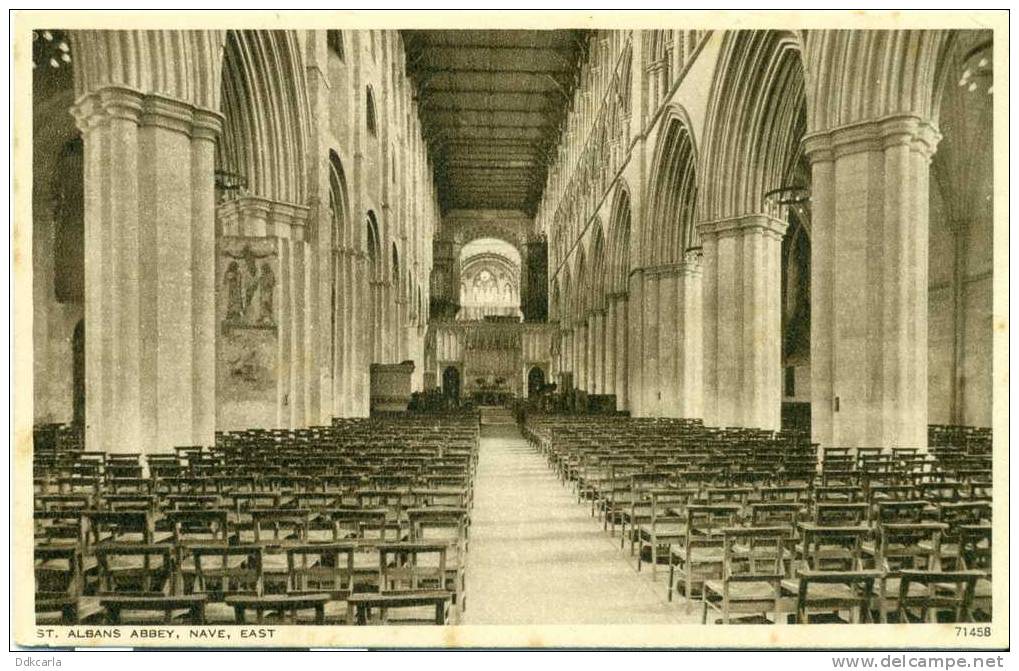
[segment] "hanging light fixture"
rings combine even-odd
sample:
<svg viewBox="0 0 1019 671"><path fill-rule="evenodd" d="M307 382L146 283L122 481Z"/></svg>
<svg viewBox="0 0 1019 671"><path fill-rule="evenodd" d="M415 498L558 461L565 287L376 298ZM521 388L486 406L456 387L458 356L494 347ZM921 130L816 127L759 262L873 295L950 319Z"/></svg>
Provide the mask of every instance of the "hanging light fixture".
<svg viewBox="0 0 1019 671"><path fill-rule="evenodd" d="M791 210L802 223L809 225L810 219L810 191L808 187L802 185L794 184L772 189L764 194L764 201L768 211L777 214L776 218L784 219L787 212Z"/></svg>
<svg viewBox="0 0 1019 671"><path fill-rule="evenodd" d="M43 65L53 69L57 69L68 66L71 62L71 55L69 43L61 31L50 30L32 31L33 47L33 69Z"/></svg>

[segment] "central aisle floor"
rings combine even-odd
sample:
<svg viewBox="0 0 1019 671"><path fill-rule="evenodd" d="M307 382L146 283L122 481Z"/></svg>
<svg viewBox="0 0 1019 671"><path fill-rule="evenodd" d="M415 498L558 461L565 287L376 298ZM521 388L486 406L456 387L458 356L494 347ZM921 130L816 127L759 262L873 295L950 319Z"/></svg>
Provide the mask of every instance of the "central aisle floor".
<svg viewBox="0 0 1019 671"><path fill-rule="evenodd" d="M652 584L647 565L639 575L627 552L619 549L619 535L612 538L602 530L601 520L590 516L590 505L578 503L568 487L564 487L547 466L543 457L528 445L514 424L483 425L472 518L467 575L467 607L462 624L658 624L699 622L698 612L685 613L682 602L666 602L666 571L660 571L657 582Z"/></svg>

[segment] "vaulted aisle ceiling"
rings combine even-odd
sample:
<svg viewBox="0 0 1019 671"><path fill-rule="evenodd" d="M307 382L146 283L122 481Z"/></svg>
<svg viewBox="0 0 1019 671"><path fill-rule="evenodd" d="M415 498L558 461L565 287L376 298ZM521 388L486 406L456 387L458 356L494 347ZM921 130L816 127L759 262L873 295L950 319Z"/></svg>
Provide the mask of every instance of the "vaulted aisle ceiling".
<svg viewBox="0 0 1019 671"><path fill-rule="evenodd" d="M424 133L435 168L440 201L444 210L486 208L522 210L534 214L546 181L547 167L555 153L577 80L587 40L586 31L476 30L407 31L402 31L408 56L408 70L414 82Z"/></svg>

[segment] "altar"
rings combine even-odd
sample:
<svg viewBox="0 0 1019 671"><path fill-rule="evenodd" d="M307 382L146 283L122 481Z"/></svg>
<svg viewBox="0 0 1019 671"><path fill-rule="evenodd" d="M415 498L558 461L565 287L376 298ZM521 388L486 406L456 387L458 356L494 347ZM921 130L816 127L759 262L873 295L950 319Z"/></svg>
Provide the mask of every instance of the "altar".
<svg viewBox="0 0 1019 671"><path fill-rule="evenodd" d="M434 380L442 380L442 388L447 395L469 401L477 406L504 406L529 395L529 384L533 377L541 383L548 378L550 355L550 330L554 325L544 324L530 324L507 320L487 320L471 322L452 322L431 324L426 341L425 364L427 371L434 371Z"/></svg>
<svg viewBox="0 0 1019 671"><path fill-rule="evenodd" d="M507 405L515 397L515 393L507 379L501 376L490 375L483 377L478 377L473 380L474 384L467 387L469 393L475 404L479 406L500 406Z"/></svg>

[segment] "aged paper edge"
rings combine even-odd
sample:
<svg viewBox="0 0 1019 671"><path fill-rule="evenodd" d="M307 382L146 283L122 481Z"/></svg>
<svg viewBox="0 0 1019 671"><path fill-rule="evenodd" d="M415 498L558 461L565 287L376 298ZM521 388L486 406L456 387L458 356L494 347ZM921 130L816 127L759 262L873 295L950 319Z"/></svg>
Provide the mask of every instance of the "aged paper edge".
<svg viewBox="0 0 1019 671"><path fill-rule="evenodd" d="M673 23L692 29L950 29L989 29L994 31L994 143L993 358L994 505L995 535L993 597L995 605L990 638L958 638L954 625L830 625L753 627L685 625L481 626L421 627L322 627L276 626L273 640L240 639L240 630L255 627L223 627L231 636L229 643L185 644L182 640L128 638L132 632L155 627L119 627L119 638L71 639L66 630L86 627L53 627L57 636L40 638L34 622L32 581L16 579L12 586L14 643L28 647L202 647L535 648L761 648L852 649L1003 648L1009 646L1008 481L1008 71L1008 11L715 11L498 11L337 11L281 12L253 11L136 12L14 11L12 27L14 135L12 250L13 298L13 465L10 482L14 501L11 538L32 538L32 271L31 172L32 168L31 35L32 28L84 29L95 28L225 29L230 28L316 29L330 23L348 29L518 28L523 29L586 28L656 28ZM32 544L16 542L11 549L12 576L32 575Z"/></svg>

